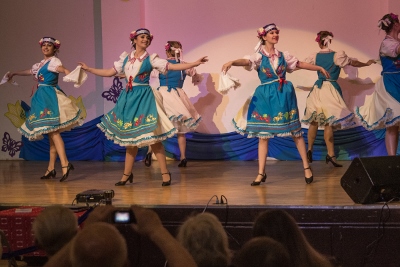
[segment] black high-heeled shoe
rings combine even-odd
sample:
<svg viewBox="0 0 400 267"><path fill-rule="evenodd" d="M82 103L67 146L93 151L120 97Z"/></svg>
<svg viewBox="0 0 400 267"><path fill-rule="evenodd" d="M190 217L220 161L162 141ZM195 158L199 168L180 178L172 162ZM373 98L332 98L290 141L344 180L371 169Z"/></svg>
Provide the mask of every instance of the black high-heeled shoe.
<svg viewBox="0 0 400 267"><path fill-rule="evenodd" d="M47 170L48 173L40 178L41 179L50 179L55 177L56 175L56 170L54 169L51 171Z"/></svg>
<svg viewBox="0 0 400 267"><path fill-rule="evenodd" d="M182 160L181 161L178 165L178 167L186 167L187 163L187 159L185 158Z"/></svg>
<svg viewBox="0 0 400 267"><path fill-rule="evenodd" d="M145 166L150 167L152 162L152 153L147 153L146 158L145 156L145 160L144 162Z"/></svg>
<svg viewBox="0 0 400 267"><path fill-rule="evenodd" d="M343 165L336 163L338 162L333 161L333 158L337 158L334 156L329 156L327 153L326 158L326 163L327 165L330 161L332 163L334 167L343 167Z"/></svg>
<svg viewBox="0 0 400 267"><path fill-rule="evenodd" d="M74 166L69 162L67 166L62 166L62 168L67 168L67 171L60 180L60 182L61 182L65 181L68 177L70 170L74 170Z"/></svg>
<svg viewBox="0 0 400 267"><path fill-rule="evenodd" d="M309 150L307 152L307 158L309 163L312 163L313 162L312 153L312 152L313 151Z"/></svg>
<svg viewBox="0 0 400 267"><path fill-rule="evenodd" d="M259 181L253 181L251 184L251 186L257 186L261 184L261 182L265 182L267 177L266 173L262 174L259 173L258 175L262 176L262 179Z"/></svg>
<svg viewBox="0 0 400 267"><path fill-rule="evenodd" d="M313 182L313 174L312 176L307 178L308 177L305 177L305 181L308 185L309 184ZM312 170L310 166L306 168L303 169L305 170L310 169L311 173L312 171Z"/></svg>
<svg viewBox="0 0 400 267"><path fill-rule="evenodd" d="M115 183L115 186L123 186L129 181L131 184L133 181L133 173L129 174L131 175L123 174L124 176L128 176L127 180L123 181L118 181L120 182Z"/></svg>
<svg viewBox="0 0 400 267"><path fill-rule="evenodd" d="M162 185L163 186L167 186L171 185L171 173L169 172L165 173L162 173L162 175L167 174L169 174L170 179L169 180L169 181L164 182L163 180Z"/></svg>

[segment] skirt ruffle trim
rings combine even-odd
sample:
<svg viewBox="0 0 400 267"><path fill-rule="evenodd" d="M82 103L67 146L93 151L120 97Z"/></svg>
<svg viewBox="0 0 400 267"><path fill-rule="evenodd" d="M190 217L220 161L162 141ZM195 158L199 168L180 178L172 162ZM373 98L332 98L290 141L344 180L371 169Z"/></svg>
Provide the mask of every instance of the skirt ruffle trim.
<svg viewBox="0 0 400 267"><path fill-rule="evenodd" d="M355 116L354 112L345 117L340 119L338 119L333 116L330 117L326 119L323 113L319 113L318 115L316 111L314 111L308 119L304 119L304 117L301 121L302 123L308 125L312 122L317 122L319 127L327 125L331 126L336 129L334 130L342 129L340 130L351 128L356 124L354 120Z"/></svg>
<svg viewBox="0 0 400 267"><path fill-rule="evenodd" d="M355 113L356 117L361 123L365 129L369 130L369 131L378 129L382 129L393 126L398 125L400 125L400 116L398 116L394 118L392 118L393 114L393 112L391 108L386 108L386 110L383 116L377 121L372 124L368 124L368 122L364 120L363 116L359 113L359 107L355 107Z"/></svg>
<svg viewBox="0 0 400 267"><path fill-rule="evenodd" d="M170 121L174 123L175 122L181 123L190 130L194 131L199 125L202 119L202 117L200 117L196 120L193 118L192 117L185 120L183 120L183 116L182 114L178 116L173 116L169 117Z"/></svg>
<svg viewBox="0 0 400 267"><path fill-rule="evenodd" d="M242 135L247 135L247 138L253 138L268 139L276 137L274 136L281 137L299 137L303 136L304 131L303 133L302 129L301 129L291 132L290 131L281 133L273 134L269 132L253 132L249 131L239 128L234 120L232 120L233 126L234 124L235 130L236 132Z"/></svg>
<svg viewBox="0 0 400 267"><path fill-rule="evenodd" d="M57 126L52 126L48 127L35 131L35 129L30 133L23 130L22 127L18 128L17 130L23 135L31 141L36 141L44 139L43 134L47 134L61 129L70 128L71 126L75 127L80 126L84 123L84 119L80 117L81 113L80 109L75 118L72 119ZM74 124L78 125L74 126Z"/></svg>
<svg viewBox="0 0 400 267"><path fill-rule="evenodd" d="M103 123L98 123L97 126L106 136L108 140L110 140L117 144L121 146L133 146L142 147L151 145L165 140L168 138L172 137L177 133L177 129L174 128L167 132L160 135L146 136L147 134L143 134L144 137L130 138L132 139L126 140L117 137L114 133L110 132L104 125Z"/></svg>

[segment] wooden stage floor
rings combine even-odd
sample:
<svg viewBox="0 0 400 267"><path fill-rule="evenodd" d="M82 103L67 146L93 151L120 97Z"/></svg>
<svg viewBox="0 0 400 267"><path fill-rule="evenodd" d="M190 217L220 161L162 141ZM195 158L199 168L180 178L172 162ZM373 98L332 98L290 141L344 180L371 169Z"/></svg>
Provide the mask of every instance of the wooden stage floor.
<svg viewBox="0 0 400 267"><path fill-rule="evenodd" d="M75 168L65 182L60 183L61 173L60 163L56 164L57 178L49 180L40 180L47 167L47 162L41 161L0 161L0 207L31 205L36 206L44 206L55 204L70 205L78 193L92 189L105 190L112 189L115 193L112 205L121 206L127 206L133 204L148 206L179 205L205 206L214 195L226 197L230 206L275 206L296 207L353 208L370 207L375 205L363 205L355 204L341 187L340 180L352 161L342 161L343 168L334 168L331 164L327 165L322 161L315 161L311 164L314 172L314 183L307 185L304 180L304 172L300 161L279 161L271 160L267 162L267 181L259 186L250 186L251 181L256 178L258 161L189 161L187 168L177 168L178 161L168 161L168 167L172 175L172 185L168 187L161 187L161 177L157 161L153 161L152 167L145 167L143 162L136 162L134 168L134 182L121 187L113 186L121 177L124 162L90 162L84 161L72 162ZM213 206L216 200L212 199L209 204ZM376 207L380 207L382 203L377 203ZM392 207L398 205L392 202Z"/></svg>

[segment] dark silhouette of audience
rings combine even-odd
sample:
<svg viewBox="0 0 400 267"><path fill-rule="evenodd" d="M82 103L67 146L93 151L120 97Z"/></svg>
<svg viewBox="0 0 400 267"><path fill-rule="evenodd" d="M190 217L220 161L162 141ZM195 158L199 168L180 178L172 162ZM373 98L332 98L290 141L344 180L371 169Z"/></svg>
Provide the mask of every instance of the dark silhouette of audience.
<svg viewBox="0 0 400 267"><path fill-rule="evenodd" d="M69 208L63 206L57 205L53 205L45 208L35 219L32 226L32 230L34 235L36 245L45 251L48 257L52 256L57 252L66 244L77 234L78 228L78 223L77 218L74 214Z"/></svg>
<svg viewBox="0 0 400 267"><path fill-rule="evenodd" d="M175 239L163 225L159 217L153 210L140 207L135 205L124 209L120 209L111 205L95 207L85 222L82 230L78 230L77 219L71 210L62 206L50 206L37 216L32 227L37 245L44 249L50 258L44 267L115 267L146 266L146 259L132 259L139 256L133 250L129 239L136 238L140 240L139 235L146 237L156 245L163 254L169 267L254 267L330 267L337 266L313 248L308 241L292 216L282 210L269 210L261 213L256 219L253 226L253 238L244 244L231 262L231 254L227 234L221 223L215 215L206 212L188 218L180 227ZM119 224L112 220L114 212L122 210L129 211L134 220L130 222ZM119 230L122 224L136 234L124 235ZM140 248L141 242L137 241L134 246Z"/></svg>
<svg viewBox="0 0 400 267"><path fill-rule="evenodd" d="M256 237L264 236L269 237L281 243L287 250L290 256L290 266L295 267L331 267L333 266L328 259L314 249L309 243L294 219L286 212L282 210L270 210L261 213L256 219L253 228L253 236Z"/></svg>
<svg viewBox="0 0 400 267"><path fill-rule="evenodd" d="M124 267L131 266L128 258L128 251L125 239L111 222L113 213L119 209L110 205L96 207L88 217L82 230L66 245L47 262L45 267L95 267ZM162 225L161 221L156 213L152 210L136 206L131 206L130 210L133 212L136 222L129 224L136 232L149 238L161 250L167 261L169 267L195 267L197 266L190 254Z"/></svg>
<svg viewBox="0 0 400 267"><path fill-rule="evenodd" d="M291 267L290 262L290 257L288 252L284 246L279 242L268 237L255 237L248 241L240 250L236 256L234 262L233 266L236 267Z"/></svg>
<svg viewBox="0 0 400 267"><path fill-rule="evenodd" d="M230 255L229 244L227 235L221 223L215 215L206 212L204 213L198 214L187 219L179 229L177 237L178 241L187 249L194 259L198 267L226 267L230 262Z"/></svg>

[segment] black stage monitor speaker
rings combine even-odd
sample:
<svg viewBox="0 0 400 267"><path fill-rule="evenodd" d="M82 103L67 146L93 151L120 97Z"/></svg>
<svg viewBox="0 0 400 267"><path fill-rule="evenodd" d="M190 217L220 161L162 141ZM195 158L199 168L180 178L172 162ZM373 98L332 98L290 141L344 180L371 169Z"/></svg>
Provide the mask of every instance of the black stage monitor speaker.
<svg viewBox="0 0 400 267"><path fill-rule="evenodd" d="M400 156L384 156L382 157L355 158L341 179L341 186L355 203L368 204L378 202L387 201L393 198L400 197Z"/></svg>

